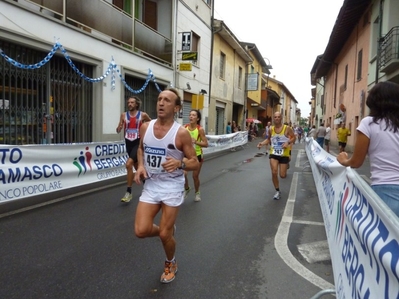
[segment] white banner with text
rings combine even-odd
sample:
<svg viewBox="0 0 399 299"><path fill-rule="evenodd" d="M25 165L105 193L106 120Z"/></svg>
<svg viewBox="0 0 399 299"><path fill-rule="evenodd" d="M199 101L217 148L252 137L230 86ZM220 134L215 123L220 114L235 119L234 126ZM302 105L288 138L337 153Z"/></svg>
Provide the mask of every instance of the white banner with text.
<svg viewBox="0 0 399 299"><path fill-rule="evenodd" d="M233 148L236 147L245 145L248 141L248 132L246 131L241 131L233 133L224 135L206 135L208 142L208 146L207 148L203 148L204 155Z"/></svg>
<svg viewBox="0 0 399 299"><path fill-rule="evenodd" d="M24 145L20 146L8 145L0 145L0 155L2 163L0 169L0 203L56 191L102 181L120 176L126 174L125 164L128 158L126 151L124 142L120 142L75 144L59 145Z"/></svg>
<svg viewBox="0 0 399 299"><path fill-rule="evenodd" d="M337 298L388 299L399 298L399 219L360 176L357 172L349 167L344 167L337 161L335 157L323 150L313 138L306 138L306 151L313 175L324 220L334 274L335 287Z"/></svg>
<svg viewBox="0 0 399 299"><path fill-rule="evenodd" d="M99 182L126 175L125 164L128 158L124 141L104 142L73 144L45 145L0 145L0 156L1 160L0 173L0 204L6 202L43 194L93 183ZM209 142L209 147L204 149L204 155L243 145L247 142L247 132L238 132L233 134L223 135L207 135Z"/></svg>

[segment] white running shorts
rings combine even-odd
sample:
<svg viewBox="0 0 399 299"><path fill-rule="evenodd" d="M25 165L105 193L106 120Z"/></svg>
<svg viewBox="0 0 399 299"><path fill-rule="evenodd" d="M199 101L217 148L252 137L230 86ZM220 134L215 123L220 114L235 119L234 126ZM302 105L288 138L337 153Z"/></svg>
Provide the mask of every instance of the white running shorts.
<svg viewBox="0 0 399 299"><path fill-rule="evenodd" d="M181 205L184 201L184 191L178 192L164 193L151 191L149 190L143 189L142 193L139 199L142 202L144 202L152 204L158 204L163 203L168 206L175 207L177 207Z"/></svg>

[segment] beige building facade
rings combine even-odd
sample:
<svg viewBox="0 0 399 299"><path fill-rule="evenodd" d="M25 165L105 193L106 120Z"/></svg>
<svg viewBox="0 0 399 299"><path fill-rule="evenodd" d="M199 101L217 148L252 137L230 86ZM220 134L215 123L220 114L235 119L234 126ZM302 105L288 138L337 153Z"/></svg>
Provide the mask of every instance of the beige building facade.
<svg viewBox="0 0 399 299"><path fill-rule="evenodd" d="M245 77L247 65L252 63L253 59L223 21L218 20L214 20L214 32L213 49L211 94L209 107L208 130L208 134L214 134L219 135L224 134L228 122L235 121L237 125L243 126L245 109L246 87Z"/></svg>
<svg viewBox="0 0 399 299"><path fill-rule="evenodd" d="M276 92L279 98L279 102L274 102L273 108L273 112L280 112L283 118L283 123L296 124L297 122L297 114L296 114L298 102L290 91L285 85L284 83L276 79L271 77L272 78L268 78L268 85L272 90Z"/></svg>

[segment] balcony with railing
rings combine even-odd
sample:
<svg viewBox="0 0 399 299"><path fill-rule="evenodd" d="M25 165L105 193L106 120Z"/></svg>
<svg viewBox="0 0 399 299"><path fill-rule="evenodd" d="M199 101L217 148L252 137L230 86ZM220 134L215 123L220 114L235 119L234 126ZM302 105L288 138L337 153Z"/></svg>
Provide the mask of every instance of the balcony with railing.
<svg viewBox="0 0 399 299"><path fill-rule="evenodd" d="M378 69L382 72L387 73L391 73L399 68L399 26L395 26L380 40L379 47L379 57L378 62L379 60Z"/></svg>
<svg viewBox="0 0 399 299"><path fill-rule="evenodd" d="M108 2L101 0L20 0L16 1L10 1L11 4L17 2L21 5L31 10L42 13L48 17L53 17L77 28L98 38L135 52L168 65L172 65L172 50L173 46L171 38L172 18L172 3L168 0L158 0L151 8L138 9L144 13L136 13L132 11L139 18L133 18L131 14L116 6Z"/></svg>

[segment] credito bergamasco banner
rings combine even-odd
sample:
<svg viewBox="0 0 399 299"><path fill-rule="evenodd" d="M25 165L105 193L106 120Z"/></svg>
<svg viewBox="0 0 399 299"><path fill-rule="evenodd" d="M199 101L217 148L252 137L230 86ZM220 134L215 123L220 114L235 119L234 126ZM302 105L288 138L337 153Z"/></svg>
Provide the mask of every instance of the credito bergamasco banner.
<svg viewBox="0 0 399 299"><path fill-rule="evenodd" d="M126 171L125 164L128 158L126 152L125 145L123 141L117 142L95 143L90 143L59 145L26 145L22 146L8 145L0 145L0 157L1 161L0 172L0 203L48 193L91 183L93 183L126 175Z"/></svg>

